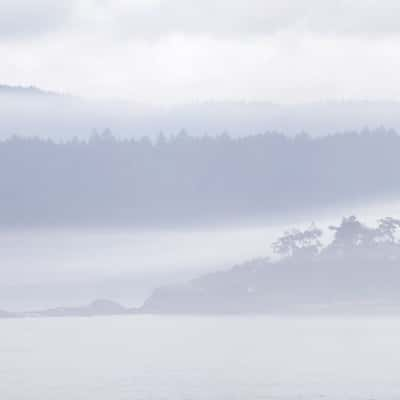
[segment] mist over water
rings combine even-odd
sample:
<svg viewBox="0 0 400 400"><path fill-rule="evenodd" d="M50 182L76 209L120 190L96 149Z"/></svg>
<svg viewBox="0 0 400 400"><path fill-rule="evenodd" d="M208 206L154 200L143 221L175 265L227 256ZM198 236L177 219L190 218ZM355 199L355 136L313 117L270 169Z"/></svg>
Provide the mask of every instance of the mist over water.
<svg viewBox="0 0 400 400"><path fill-rule="evenodd" d="M0 298L1 307L20 308L66 304L78 305L100 297L112 298L128 305L139 305L154 288L167 283L182 282L205 272L231 267L235 263L244 261L257 255L264 256L269 252L267 244L273 229L264 227L238 227L236 228L217 229L140 231L130 230L84 230L80 229L64 230L48 230L10 231L1 233L2 245L0 249L3 265L3 273L8 277L3 282Z"/></svg>
<svg viewBox="0 0 400 400"><path fill-rule="evenodd" d="M314 221L329 234L328 226L339 222L343 215L360 215L363 222L372 223L383 215L400 215L400 202L393 201L369 206L346 207L313 215L303 215L276 223L250 221L246 224L239 224L153 230L115 229L22 229L0 231L0 251L3 279L0 285L0 309L19 311L61 306L76 306L85 304L97 298L110 298L128 306L140 306L154 289L162 285L182 283L206 273L228 269L249 260L272 255L270 245L284 230L292 227L307 226Z"/></svg>
<svg viewBox="0 0 400 400"><path fill-rule="evenodd" d="M400 65L400 8L395 1L247 0L193 1L171 0L76 0L60 2L52 0L0 0L0 239L0 400L400 400L399 368L400 362L400 106L398 73Z"/></svg>

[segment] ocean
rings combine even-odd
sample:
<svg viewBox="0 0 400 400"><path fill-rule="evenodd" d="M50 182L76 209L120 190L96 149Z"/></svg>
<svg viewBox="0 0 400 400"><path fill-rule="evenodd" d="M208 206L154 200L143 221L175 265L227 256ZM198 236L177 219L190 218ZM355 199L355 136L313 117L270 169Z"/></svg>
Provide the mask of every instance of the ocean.
<svg viewBox="0 0 400 400"><path fill-rule="evenodd" d="M12 400L234 400L277 399L281 400L348 399L400 399L399 367L400 363L400 317L282 317L260 316L134 316L0 320L0 399Z"/></svg>

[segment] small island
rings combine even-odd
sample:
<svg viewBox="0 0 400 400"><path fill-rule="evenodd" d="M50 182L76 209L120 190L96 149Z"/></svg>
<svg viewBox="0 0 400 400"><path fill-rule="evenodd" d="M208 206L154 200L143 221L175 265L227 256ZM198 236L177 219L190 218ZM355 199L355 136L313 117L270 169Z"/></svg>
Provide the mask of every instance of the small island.
<svg viewBox="0 0 400 400"><path fill-rule="evenodd" d="M376 227L370 227L363 224L354 215L343 219L339 226L331 226L330 230L333 235L333 240L323 246L323 231L312 224L308 229L302 230L296 229L286 232L272 244L272 248L278 259L274 261L267 259L258 259L236 266L229 270L206 275L193 280L184 285L162 287L156 290L140 309L141 313L171 313L175 314L210 313L215 314L238 313L250 314L259 313L389 313L400 311L400 242L398 238L400 220L392 218L383 218L378 221Z"/></svg>
<svg viewBox="0 0 400 400"><path fill-rule="evenodd" d="M62 307L44 310L15 313L0 311L0 318L33 317L87 317L116 315L161 314L283 314L288 313L303 314L360 313L377 314L400 313L400 220L389 217L379 219L374 227L363 224L354 215L342 219L340 226L329 226L332 238L329 242L323 239L323 231L313 223L306 230L294 229L287 231L272 244L272 249L276 256L273 260L266 258L256 259L230 269L205 275L184 284L161 287L155 290L140 308L128 308L109 300L98 300L81 307Z"/></svg>

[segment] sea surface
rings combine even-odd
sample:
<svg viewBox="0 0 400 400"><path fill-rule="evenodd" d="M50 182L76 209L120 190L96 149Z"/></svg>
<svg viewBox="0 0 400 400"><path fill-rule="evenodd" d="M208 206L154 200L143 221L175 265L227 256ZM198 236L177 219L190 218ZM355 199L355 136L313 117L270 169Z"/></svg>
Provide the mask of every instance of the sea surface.
<svg viewBox="0 0 400 400"><path fill-rule="evenodd" d="M123 316L112 317L0 320L0 399L9 400L192 400L319 399L400 399L400 317L322 317L214 316Z"/></svg>

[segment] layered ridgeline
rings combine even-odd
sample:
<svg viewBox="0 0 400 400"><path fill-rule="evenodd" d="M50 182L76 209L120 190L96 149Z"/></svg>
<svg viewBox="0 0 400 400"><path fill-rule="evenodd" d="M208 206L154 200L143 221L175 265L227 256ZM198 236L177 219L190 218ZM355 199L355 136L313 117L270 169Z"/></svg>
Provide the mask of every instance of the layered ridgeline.
<svg viewBox="0 0 400 400"><path fill-rule="evenodd" d="M269 313L294 312L320 313L333 312L400 312L400 242L398 238L400 220L385 218L378 221L378 225L373 228L366 226L353 217L344 218L340 226L330 228L334 233L332 241L328 245L322 246L322 231L313 225L309 229L288 231L273 244L273 249L279 256L279 260L260 259L235 267L230 270L206 275L185 284L159 288L153 294L145 303L140 312L145 313Z"/></svg>
<svg viewBox="0 0 400 400"><path fill-rule="evenodd" d="M93 100L44 91L34 87L16 87L0 85L0 138L3 139L13 134L66 140L75 136L87 139L93 129L103 130L110 127L118 136L126 138L139 138L144 135L155 138L161 129L169 135L185 129L195 136L207 134L214 136L226 131L234 137L240 137L264 132L268 130L284 132L291 136L305 130L313 136L327 135L334 132L359 130L366 126L373 128L385 126L400 130L400 103L385 101L330 101L317 103L281 105L264 102L219 102L197 103L167 107L142 105L131 101Z"/></svg>
<svg viewBox="0 0 400 400"><path fill-rule="evenodd" d="M72 140L63 143L43 140L14 137L0 143L0 225L106 225L154 226L253 221L279 219L322 209L397 199L400 195L398 172L400 168L400 136L394 132L381 129L373 132L366 130L360 133L339 134L322 138L311 138L304 134L293 138L273 133L234 139L227 135L215 137L193 137L183 133L168 138L163 135L153 142L145 138L141 140L117 140L109 131L94 134L89 141Z"/></svg>

